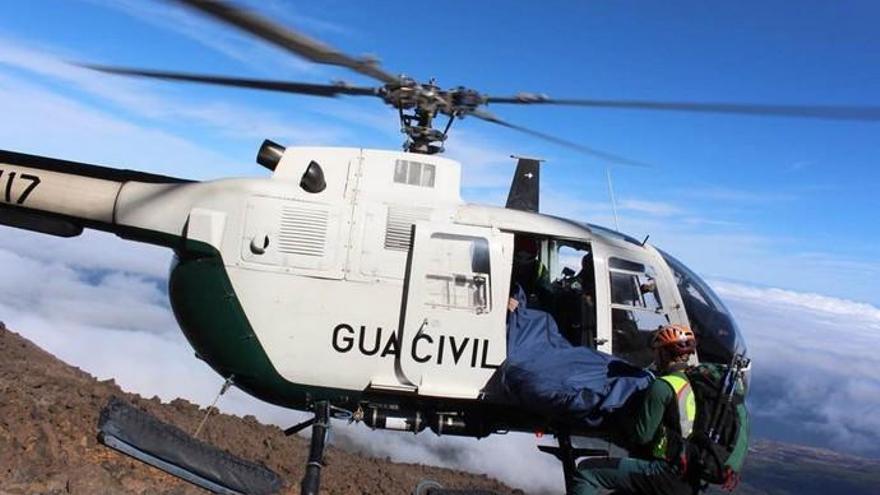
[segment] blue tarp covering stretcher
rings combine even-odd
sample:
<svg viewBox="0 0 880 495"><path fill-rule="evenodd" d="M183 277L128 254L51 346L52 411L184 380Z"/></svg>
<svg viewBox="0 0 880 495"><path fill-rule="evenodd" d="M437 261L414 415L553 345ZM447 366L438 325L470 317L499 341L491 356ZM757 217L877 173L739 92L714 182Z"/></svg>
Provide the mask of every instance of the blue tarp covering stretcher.
<svg viewBox="0 0 880 495"><path fill-rule="evenodd" d="M560 333L552 316L545 312L527 308L524 293L520 289L516 295L519 305L508 317L508 337L507 358L501 368L501 384L508 398L537 413L571 424L594 428L600 426L606 417L623 407L632 395L647 388L654 379L651 373L619 359L586 347L574 346Z"/></svg>

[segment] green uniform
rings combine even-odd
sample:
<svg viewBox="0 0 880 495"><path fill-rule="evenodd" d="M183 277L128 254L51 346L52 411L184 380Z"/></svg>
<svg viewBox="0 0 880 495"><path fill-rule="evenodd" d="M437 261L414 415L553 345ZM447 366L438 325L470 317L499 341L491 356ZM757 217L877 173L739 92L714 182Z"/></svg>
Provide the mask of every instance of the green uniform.
<svg viewBox="0 0 880 495"><path fill-rule="evenodd" d="M615 489L637 494L676 495L694 493L693 487L681 478L678 468L667 461L656 456L655 452L660 444L665 445L665 436L666 428L675 426L664 424L667 408L677 408L677 395L672 386L666 379L661 378L654 381L636 412L631 430L631 442L638 447L634 450L643 458L599 458L589 459L581 463L574 479L573 495L596 495L602 489ZM684 373L677 372L670 375L686 381Z"/></svg>

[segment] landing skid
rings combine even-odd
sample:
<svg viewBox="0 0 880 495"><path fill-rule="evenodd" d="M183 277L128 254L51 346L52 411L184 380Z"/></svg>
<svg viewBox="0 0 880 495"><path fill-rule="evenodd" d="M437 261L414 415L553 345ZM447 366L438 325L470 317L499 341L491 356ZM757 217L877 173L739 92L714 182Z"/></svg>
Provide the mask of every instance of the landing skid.
<svg viewBox="0 0 880 495"><path fill-rule="evenodd" d="M111 397L101 413L98 426L99 440L107 446L140 461L153 466L181 479L215 493L227 495L271 495L279 492L283 485L281 478L263 465L242 459L195 438L189 434L116 397Z"/></svg>
<svg viewBox="0 0 880 495"><path fill-rule="evenodd" d="M422 480L415 488L412 493L412 495L500 495L495 492L484 490L460 489L462 490L448 489L444 488L440 483L432 480Z"/></svg>

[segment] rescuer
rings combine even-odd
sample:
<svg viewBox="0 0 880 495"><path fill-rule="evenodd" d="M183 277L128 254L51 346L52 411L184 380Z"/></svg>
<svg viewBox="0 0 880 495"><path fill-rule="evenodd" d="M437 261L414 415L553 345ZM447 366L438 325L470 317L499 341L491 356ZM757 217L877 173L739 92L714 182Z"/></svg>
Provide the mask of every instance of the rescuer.
<svg viewBox="0 0 880 495"><path fill-rule="evenodd" d="M685 374L690 356L695 352L696 344L694 334L688 327L681 325L667 325L658 330L652 342L658 379L653 382L642 402L635 411L635 419L628 432L631 442L636 446L630 454L634 457L614 458L591 458L580 463L574 479L573 493L577 495L589 495L598 493L602 489L621 490L628 493L667 495L691 494L696 491L692 483L685 479L679 458L680 448L675 439L686 438L690 435L696 415L696 399ZM680 434L668 435L669 430Z"/></svg>

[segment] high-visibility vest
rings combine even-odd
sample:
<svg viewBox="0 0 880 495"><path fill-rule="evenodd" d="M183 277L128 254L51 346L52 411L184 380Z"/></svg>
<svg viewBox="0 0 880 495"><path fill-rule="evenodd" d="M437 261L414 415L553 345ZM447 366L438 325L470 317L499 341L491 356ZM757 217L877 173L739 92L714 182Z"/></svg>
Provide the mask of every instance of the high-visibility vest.
<svg viewBox="0 0 880 495"><path fill-rule="evenodd" d="M688 438L692 432L695 419L696 419L696 399L689 381L685 378L677 374L670 374L658 378L669 384L675 393L679 420L679 428L682 438ZM668 435L666 430L667 426L661 423L661 436L656 442L652 450L654 457L661 459L668 459Z"/></svg>

